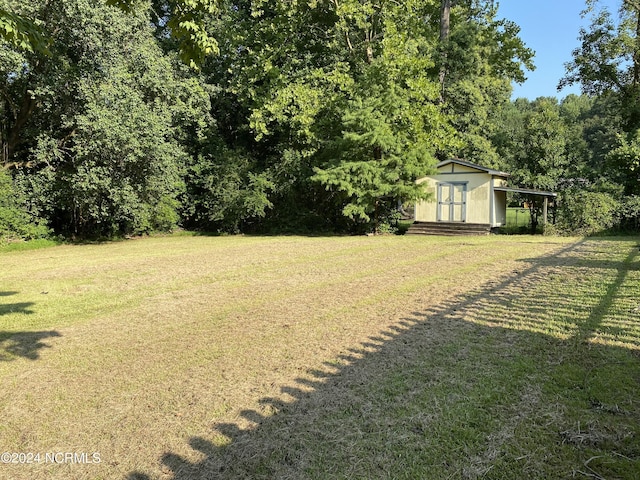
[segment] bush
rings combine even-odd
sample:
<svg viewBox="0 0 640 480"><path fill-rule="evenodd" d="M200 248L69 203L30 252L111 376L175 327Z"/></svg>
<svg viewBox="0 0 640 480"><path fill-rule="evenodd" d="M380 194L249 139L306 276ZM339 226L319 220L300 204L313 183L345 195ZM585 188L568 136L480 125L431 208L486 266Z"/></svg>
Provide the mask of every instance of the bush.
<svg viewBox="0 0 640 480"><path fill-rule="evenodd" d="M620 226L622 230L633 232L640 232L640 196L636 195L633 195L623 198L620 219Z"/></svg>
<svg viewBox="0 0 640 480"><path fill-rule="evenodd" d="M14 186L11 176L4 170L0 168L0 243L18 239L27 240L47 237L50 233L48 228L44 224L43 220L36 218L29 214L24 206L23 198L17 191Z"/></svg>
<svg viewBox="0 0 640 480"><path fill-rule="evenodd" d="M577 235L593 235L606 232L618 226L621 208L621 202L617 200L609 193L570 189L562 193L559 206L557 230L561 233Z"/></svg>

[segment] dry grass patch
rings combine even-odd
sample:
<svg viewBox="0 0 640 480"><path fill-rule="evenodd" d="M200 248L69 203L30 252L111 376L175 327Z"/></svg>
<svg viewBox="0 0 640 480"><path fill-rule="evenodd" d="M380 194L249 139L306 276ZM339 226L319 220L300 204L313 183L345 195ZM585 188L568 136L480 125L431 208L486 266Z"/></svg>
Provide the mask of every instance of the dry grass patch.
<svg viewBox="0 0 640 480"><path fill-rule="evenodd" d="M522 237L497 237L462 239L394 237L309 238L289 237L166 237L103 245L64 246L41 250L0 254L0 284L9 286L0 297L0 409L0 450L21 452L100 452L100 464L0 465L0 478L29 479L348 478L500 478L566 476L578 472L596 449L635 441L637 408L634 398L599 395L600 410L570 397L576 378L587 375L582 387L596 392L616 385L593 386L611 377L624 384L615 363L609 370L598 359L612 356L632 374L639 372L632 353L640 337L634 317L627 313L638 285L637 262L629 243ZM592 435L599 425L604 444L570 442L576 421L590 421ZM626 446L616 453L632 459L635 454ZM601 473L601 465L592 460L587 467ZM616 404L625 415L609 413Z"/></svg>

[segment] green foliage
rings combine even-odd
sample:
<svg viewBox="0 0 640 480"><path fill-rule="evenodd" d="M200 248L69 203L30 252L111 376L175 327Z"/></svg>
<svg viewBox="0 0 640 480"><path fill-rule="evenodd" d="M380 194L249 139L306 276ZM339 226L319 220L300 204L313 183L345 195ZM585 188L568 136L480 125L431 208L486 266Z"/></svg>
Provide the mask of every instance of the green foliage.
<svg viewBox="0 0 640 480"><path fill-rule="evenodd" d="M49 53L48 46L48 41L39 24L23 16L17 14L4 7L4 0L0 5L0 37L14 47L24 51L32 52Z"/></svg>
<svg viewBox="0 0 640 480"><path fill-rule="evenodd" d="M513 175L511 181L517 186L548 191L563 191L558 212L558 226L547 225L544 233L559 232L578 234L591 234L609 229L618 224L618 208L607 203L607 198L617 198L622 191L612 180L613 173L604 168L604 141L610 138L612 124L600 116L603 103L585 96L571 95L559 103L553 98L540 98L532 102L525 99L518 99L502 110L500 121L501 127L493 140L505 164L504 169ZM530 206L531 222L531 231L536 231L542 214L542 198L530 196L525 199Z"/></svg>
<svg viewBox="0 0 640 480"><path fill-rule="evenodd" d="M177 197L185 187L180 173L187 156L177 139L190 129L197 128L194 110L203 107L196 103L201 94L190 81L181 79L180 72L162 52L153 36L144 12L128 15L103 5L93 6L82 0L51 4L31 3L51 33L54 60L41 67L42 57L38 55L24 58L33 67L30 72L15 71L13 84L7 89L5 115L10 119L11 105L23 101L25 88L35 100L34 108L25 117L24 122L11 127L6 138L16 137L11 160L28 179L23 184L37 210L48 217L57 232L69 235L102 236L145 233L156 229L169 230L179 222ZM174 130L174 122L179 119L182 127Z"/></svg>
<svg viewBox="0 0 640 480"><path fill-rule="evenodd" d="M339 9L340 23L349 39L367 35L374 26L371 19L376 18L385 26L379 42L365 42L359 67L360 74L354 77L354 87L350 99L344 104L340 118L341 132L324 144L320 157L323 161L315 168L314 180L319 182L332 192L338 192L344 197L343 214L352 220L378 223L378 217L389 213L388 205L396 206L398 201L415 200L425 196L425 192L414 183L417 178L430 172L436 161L436 155L451 151L455 135L438 101L438 86L427 73L434 65L427 26L414 23L415 18L406 19L403 9L386 4L367 13L363 6L352 5L352 10Z"/></svg>
<svg viewBox="0 0 640 480"><path fill-rule="evenodd" d="M565 173L568 162L565 153L565 127L560 117L557 105L554 101L546 99L538 99L532 106L532 111L525 115L524 122L523 154L520 158L522 162L516 174L523 185L546 190L556 189L558 181Z"/></svg>
<svg viewBox="0 0 640 480"><path fill-rule="evenodd" d="M640 194L640 129L628 135L618 135L619 145L610 151L606 157L608 164L616 174L615 179L621 184L625 186L626 193L630 195L635 195Z"/></svg>
<svg viewBox="0 0 640 480"><path fill-rule="evenodd" d="M425 191L414 183L418 176L429 173L435 163L435 145L429 145L427 136L416 130L409 100L391 91L386 95L378 95L352 101L342 119L345 131L342 138L336 140L332 150L337 153L337 158L316 169L314 179L332 190L345 193L347 200L342 213L349 218L370 221L376 213L382 199L395 204L400 200L416 200L425 196ZM446 131L444 121L441 130Z"/></svg>
<svg viewBox="0 0 640 480"><path fill-rule="evenodd" d="M494 142L506 165L503 168L512 174L512 182L517 186L548 191L555 191L576 173L567 153L566 143L568 138L568 131L556 100L551 98L539 98L533 103L521 98L502 111L501 132L494 137ZM531 206L531 231L536 232L542 210L542 198L532 197L526 199Z"/></svg>
<svg viewBox="0 0 640 480"><path fill-rule="evenodd" d="M618 105L626 133L640 128L640 103L638 94L640 90L640 39L637 35L640 31L640 4L626 0L622 2L615 19L606 6L596 9L597 1L588 0L589 7L584 14L592 13L590 28L580 30L581 46L573 51L573 60L567 64L567 73L560 83L560 87L577 83L581 84L583 92L593 96L607 94L611 94L618 98Z"/></svg>
<svg viewBox="0 0 640 480"><path fill-rule="evenodd" d="M589 235L606 232L637 229L633 195L637 195L640 178L637 174L640 155L638 135L621 133L623 123L619 117L618 98L611 95L604 95L597 98L571 95L558 104L555 99L541 98L533 102L519 98L502 111L501 132L494 137L495 145L507 164L505 169L513 173L513 179L516 185L562 192L558 213L558 226L547 226L546 231ZM527 199L533 206L533 223L537 223L542 203L533 199Z"/></svg>
<svg viewBox="0 0 640 480"><path fill-rule="evenodd" d="M218 145L211 154L200 154L196 161L188 166L186 175L187 189L184 199L182 216L186 227L213 232L237 233L250 222L263 217L272 204L268 197L273 185L264 174L256 174L251 171L256 167L250 157L241 151L233 151Z"/></svg>
<svg viewBox="0 0 640 480"><path fill-rule="evenodd" d="M80 87L86 97L86 113L76 116L76 135L69 153L73 159L73 167L63 170L57 178L64 185L65 199L60 198L57 207L73 214L76 231L83 233L98 231L102 234L143 233L160 228L168 230L174 227L178 219L176 198L182 189L178 166L180 160L184 161L184 153L166 137L171 126L171 118L169 110L159 102L149 103L143 98L144 93L125 71L114 69L106 81ZM36 150L40 162L47 152Z"/></svg>
<svg viewBox="0 0 640 480"><path fill-rule="evenodd" d="M640 233L640 195L632 195L623 198L620 216L620 228L625 231Z"/></svg>
<svg viewBox="0 0 640 480"><path fill-rule="evenodd" d="M41 219L35 218L26 210L24 203L24 199L15 188L11 177L6 170L0 169L0 243L17 239L27 240L47 237L50 232Z"/></svg>
<svg viewBox="0 0 640 480"><path fill-rule="evenodd" d="M621 202L608 193L571 189L563 192L559 201L558 223L556 227L563 232L575 235L591 235L608 232L618 224L618 217L621 210Z"/></svg>
<svg viewBox="0 0 640 480"><path fill-rule="evenodd" d="M208 12L209 31L215 31L221 55L208 58L201 67L205 78L215 86L216 126L208 130L206 143L219 134L223 142L214 141L217 151L201 151L200 139L188 146L191 159L186 180L188 193L182 199L185 224L210 229L235 230L253 225L264 215L263 225L304 223L343 228L347 218L352 226L392 212L398 200L416 198L423 193L414 186L415 177L428 173L437 156L448 156L461 146L449 121L470 112L479 112L465 123L475 133L468 138L476 151L488 152L492 146L479 134L489 124L487 111L508 97L508 80L522 78L521 63L530 67L530 53L517 38L517 27L508 21L496 21L490 2L460 2L453 15L461 33L469 23L474 25L466 29L475 46L465 59L449 66L452 75L471 88L476 72L484 72L483 106L461 101L445 115L446 105L441 105L434 73L437 69L439 2L407 0L399 3L347 1L341 2L220 2L215 18ZM154 9L171 20L176 2L154 2ZM467 50L462 33L451 43L461 55ZM161 40L169 29L155 20ZM478 96L471 91L466 98Z"/></svg>
<svg viewBox="0 0 640 480"><path fill-rule="evenodd" d="M214 0L160 0L153 2L153 10L158 17L157 22L161 30L169 32L179 45L181 59L193 68L199 68L207 56L219 53L218 42L209 33L207 29L207 19L218 12L218 2ZM139 0L107 0L106 4L115 6L128 13L134 13L139 6Z"/></svg>
<svg viewBox="0 0 640 480"><path fill-rule="evenodd" d="M60 241L52 239L46 238L40 238L38 239L30 240L22 242L10 242L6 244L2 244L2 242L0 239L0 252L7 252L26 251L33 250L55 246L60 244Z"/></svg>
<svg viewBox="0 0 640 480"><path fill-rule="evenodd" d="M509 100L512 82L522 83L525 79L523 69L533 70L533 52L527 48L519 37L519 27L509 20L496 18L497 10L493 2L455 2L451 14L451 30L449 38L440 47L442 53L438 60L437 67L446 73L443 89L443 96L446 101L446 111L451 115L453 124L463 143L455 153L457 157L469 159L488 167L503 168L500 156L489 138L498 132L499 124L496 120L496 114Z"/></svg>
<svg viewBox="0 0 640 480"><path fill-rule="evenodd" d="M0 52L0 75L8 80L0 86L0 126L3 166L13 169L17 184L27 195L32 213L45 217L58 234L77 236L136 234L182 227L223 232L286 228L363 231L393 223L398 204L425 196L414 180L428 173L437 160L457 154L496 168L504 168L505 158L515 166L518 179L541 187L558 182L567 168L559 156L565 132L555 106L536 106L516 123L523 128L507 146L493 142L503 129L495 114L508 102L511 81L523 81L525 68L532 69L532 55L519 38L516 24L496 18L495 3L487 0L454 2L451 17L451 35L443 42L439 36L440 0L308 2L273 1L231 2L224 0L108 0L96 3L85 0L25 0L10 10L24 33L36 24L49 44L50 57L41 48L22 48L14 42ZM180 57L200 70L190 69L177 61ZM438 75L446 69L446 81L441 86Z"/></svg>
<svg viewBox="0 0 640 480"><path fill-rule="evenodd" d="M560 83L560 87L580 82L586 94L600 94L608 90L617 90L621 85L621 81L625 74L622 59L626 54L625 48L630 45L620 35L626 36L630 33L624 29L618 30L610 12L605 8L595 13L592 17L589 30L580 29L581 46L573 51L573 61L567 65L567 74Z"/></svg>

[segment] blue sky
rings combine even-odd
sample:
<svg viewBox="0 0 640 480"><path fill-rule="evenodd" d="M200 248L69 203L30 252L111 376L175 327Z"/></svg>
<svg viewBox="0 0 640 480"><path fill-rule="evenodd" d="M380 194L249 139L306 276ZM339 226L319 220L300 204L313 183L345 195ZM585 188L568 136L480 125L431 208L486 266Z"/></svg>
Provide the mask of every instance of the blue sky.
<svg viewBox="0 0 640 480"><path fill-rule="evenodd" d="M532 100L540 96L554 96L560 99L572 93L580 94L580 85L569 86L558 93L556 87L565 72L564 64L572 59L571 52L580 45L578 38L580 27L590 25L589 17L582 19L579 14L585 7L585 0L499 0L498 18L504 18L514 21L521 28L520 37L528 47L535 51L534 62L537 68L532 72L526 71L527 80L523 85L514 84L513 98L524 97ZM616 12L622 0L600 0L601 5L607 6L612 13Z"/></svg>

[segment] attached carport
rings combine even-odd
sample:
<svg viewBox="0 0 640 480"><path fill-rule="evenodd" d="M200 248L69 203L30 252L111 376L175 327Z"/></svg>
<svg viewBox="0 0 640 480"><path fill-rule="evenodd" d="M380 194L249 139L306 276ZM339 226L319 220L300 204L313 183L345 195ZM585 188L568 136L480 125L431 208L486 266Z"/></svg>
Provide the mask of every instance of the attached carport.
<svg viewBox="0 0 640 480"><path fill-rule="evenodd" d="M555 200L557 197L557 193L551 192L532 189L516 188L500 186L495 186L493 191L499 191L509 193L516 193L527 196L539 197L543 197L543 225L547 224L549 204L549 199L552 199L555 206Z"/></svg>

